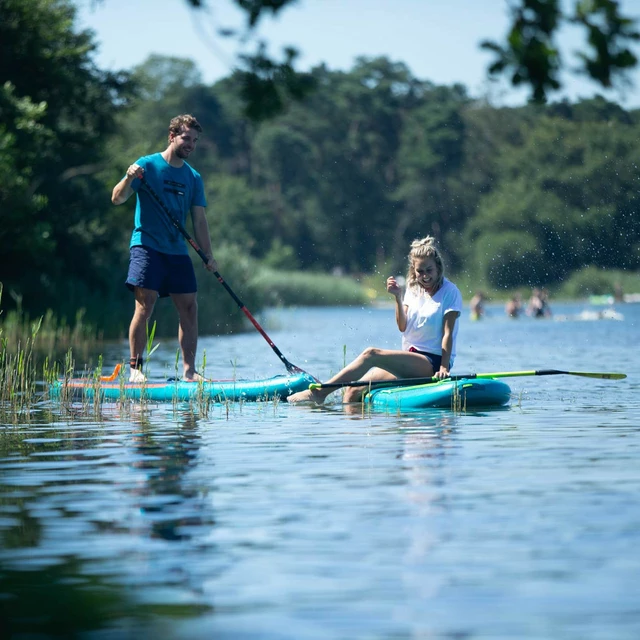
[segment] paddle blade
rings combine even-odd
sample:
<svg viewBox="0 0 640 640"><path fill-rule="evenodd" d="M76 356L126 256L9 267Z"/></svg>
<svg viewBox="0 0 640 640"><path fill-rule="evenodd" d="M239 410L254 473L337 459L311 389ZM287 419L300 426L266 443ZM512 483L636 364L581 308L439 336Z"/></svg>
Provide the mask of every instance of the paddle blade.
<svg viewBox="0 0 640 640"><path fill-rule="evenodd" d="M574 375L584 377L604 379L619 380L624 379L628 376L623 373L602 373L580 372L567 372L571 375Z"/></svg>
<svg viewBox="0 0 640 640"><path fill-rule="evenodd" d="M599 372L586 372L568 371L552 369L544 369L542 370L514 371L508 372L500 372L469 374L459 374L451 376L452 379L475 378L496 378L513 377L536 376L559 375L572 375L591 378L616 380L623 379L627 377L625 373Z"/></svg>
<svg viewBox="0 0 640 640"><path fill-rule="evenodd" d="M121 368L121 364L117 364L114 369L112 373L108 376L102 376L100 377L100 381L105 382L111 382L116 380L120 372Z"/></svg>

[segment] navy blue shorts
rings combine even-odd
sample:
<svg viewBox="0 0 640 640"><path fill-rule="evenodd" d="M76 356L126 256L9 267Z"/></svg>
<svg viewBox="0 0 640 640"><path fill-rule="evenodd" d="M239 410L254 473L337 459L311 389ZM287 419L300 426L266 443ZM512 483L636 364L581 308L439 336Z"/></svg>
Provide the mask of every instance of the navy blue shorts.
<svg viewBox="0 0 640 640"><path fill-rule="evenodd" d="M177 294L196 293L197 287L195 273L191 259L188 255L176 255L159 252L151 248L143 246L132 246L130 250L130 260L126 286L133 291L135 286L158 292L160 297L166 297L171 294Z"/></svg>
<svg viewBox="0 0 640 640"><path fill-rule="evenodd" d="M434 373L439 371L441 365L442 357L441 355L438 355L427 352L420 351L411 346L408 351L422 355L428 359L432 365Z"/></svg>

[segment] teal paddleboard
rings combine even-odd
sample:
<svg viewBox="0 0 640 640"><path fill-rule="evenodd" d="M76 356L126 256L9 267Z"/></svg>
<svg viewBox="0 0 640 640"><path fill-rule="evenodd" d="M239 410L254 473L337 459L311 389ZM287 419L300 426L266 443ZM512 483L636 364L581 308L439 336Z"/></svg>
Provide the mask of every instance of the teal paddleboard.
<svg viewBox="0 0 640 640"><path fill-rule="evenodd" d="M367 393L363 401L373 408L394 411L427 408L443 408L464 410L468 408L479 407L494 407L506 405L509 401L511 393L510 387L504 382L493 379L476 379L446 380L433 383L412 386L375 389Z"/></svg>
<svg viewBox="0 0 640 640"><path fill-rule="evenodd" d="M203 382L165 381L148 381L144 383L130 383L123 380L97 381L90 379L79 379L59 380L51 386L52 395L59 396L66 393L91 399L95 398L97 392L104 401L133 400L145 400L157 402L188 401L206 399L213 402L242 401L251 402L279 398L283 399L294 393L307 389L310 383L316 381L306 373L299 374L281 375L266 379L246 380L218 380Z"/></svg>

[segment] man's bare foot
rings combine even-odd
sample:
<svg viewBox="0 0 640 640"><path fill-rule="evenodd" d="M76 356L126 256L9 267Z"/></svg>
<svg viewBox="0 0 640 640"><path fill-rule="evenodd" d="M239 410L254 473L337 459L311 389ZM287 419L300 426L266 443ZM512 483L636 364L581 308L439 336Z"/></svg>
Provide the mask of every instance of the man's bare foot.
<svg viewBox="0 0 640 640"><path fill-rule="evenodd" d="M287 397L287 402L293 404L298 403L311 403L322 404L324 401L324 396L316 391L308 390L303 390L305 391L298 392Z"/></svg>
<svg viewBox="0 0 640 640"><path fill-rule="evenodd" d="M146 382L146 377L140 369L134 368L130 368L130 372L129 383L141 383Z"/></svg>
<svg viewBox="0 0 640 640"><path fill-rule="evenodd" d="M183 379L183 381L188 382L207 382L207 379L197 372L193 371L195 372L189 373L185 373Z"/></svg>

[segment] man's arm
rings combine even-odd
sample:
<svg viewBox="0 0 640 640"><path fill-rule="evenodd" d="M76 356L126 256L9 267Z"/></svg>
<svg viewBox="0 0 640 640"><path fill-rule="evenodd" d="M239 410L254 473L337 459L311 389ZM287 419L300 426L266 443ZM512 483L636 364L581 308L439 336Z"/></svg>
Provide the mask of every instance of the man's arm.
<svg viewBox="0 0 640 640"><path fill-rule="evenodd" d="M134 192L132 185L134 179L143 175L144 169L136 164L132 164L127 170L125 177L113 188L111 201L115 205L119 205L125 203L131 196Z"/></svg>
<svg viewBox="0 0 640 640"><path fill-rule="evenodd" d="M205 208L201 206L192 206L191 210L195 239L197 243L208 258L207 264L205 265L208 270L213 272L218 270L217 263L212 254L211 242L208 224L206 217Z"/></svg>

